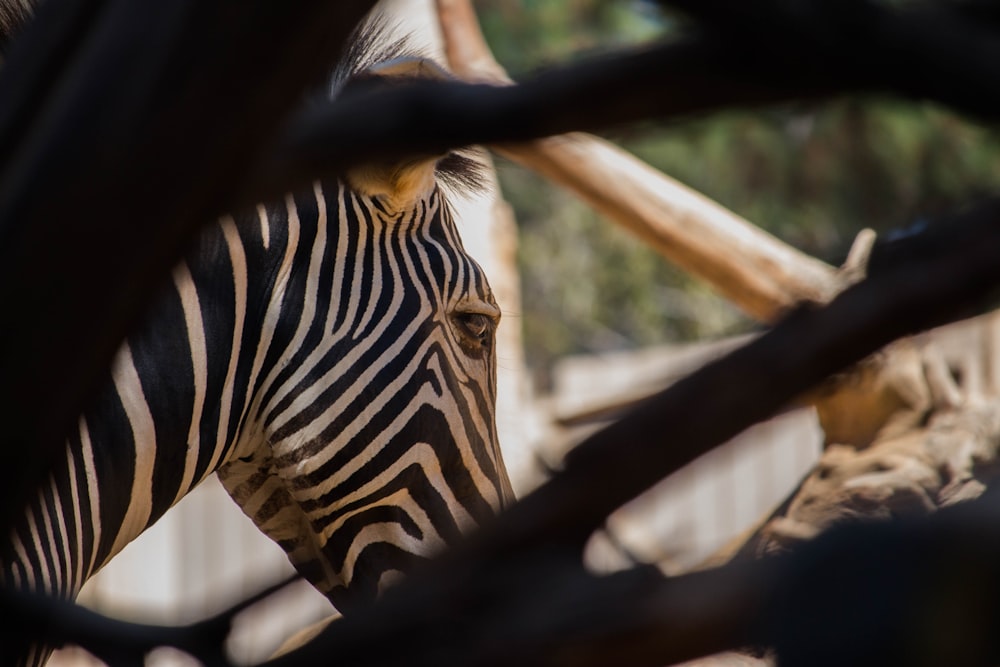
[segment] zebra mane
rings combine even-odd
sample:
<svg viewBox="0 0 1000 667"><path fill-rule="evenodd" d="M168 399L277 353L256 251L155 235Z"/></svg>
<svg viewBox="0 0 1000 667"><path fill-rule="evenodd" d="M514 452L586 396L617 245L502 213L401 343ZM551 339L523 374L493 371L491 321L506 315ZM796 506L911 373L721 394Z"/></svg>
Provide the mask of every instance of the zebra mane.
<svg viewBox="0 0 1000 667"><path fill-rule="evenodd" d="M20 31L28 20L33 15L35 2L31 0L1 0L0 5L0 58L6 54L8 46L14 35Z"/></svg>
<svg viewBox="0 0 1000 667"><path fill-rule="evenodd" d="M369 15L354 31L343 56L335 67L329 80L328 93L330 98L338 97L350 88L360 87L377 78L380 85L392 85L394 81L371 73L374 68L390 61L408 59L422 59L437 62L425 50L416 45L414 35L389 22L385 16L376 10ZM470 147L451 151L440 159L436 166L436 174L440 183L453 193L468 196L482 193L489 188L488 168L484 161L485 155L482 149ZM413 78L399 77L395 82L402 83Z"/></svg>

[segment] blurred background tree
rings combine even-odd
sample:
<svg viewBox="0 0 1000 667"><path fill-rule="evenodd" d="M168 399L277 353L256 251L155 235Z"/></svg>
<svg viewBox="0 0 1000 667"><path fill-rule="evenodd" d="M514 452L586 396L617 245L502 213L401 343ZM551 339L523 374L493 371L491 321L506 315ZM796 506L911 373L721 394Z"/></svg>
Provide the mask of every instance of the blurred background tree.
<svg viewBox="0 0 1000 667"><path fill-rule="evenodd" d="M1000 186L1000 132L968 122L936 107L874 98L845 100L819 105L727 112L681 122L623 128L608 137L652 165L808 253L839 265L858 230L868 225L884 237L920 225L923 220ZM548 386L550 365L562 355L608 351L750 331L755 324L700 283L687 277L627 233L603 220L575 198L503 159L497 163L504 195L514 207L521 232L519 256L523 291L523 313L509 313L509 322L520 318L524 328L527 359L541 390ZM477 8L486 37L500 62L515 79L547 65L680 33L684 21L651 2L602 2L598 0L478 0Z"/></svg>

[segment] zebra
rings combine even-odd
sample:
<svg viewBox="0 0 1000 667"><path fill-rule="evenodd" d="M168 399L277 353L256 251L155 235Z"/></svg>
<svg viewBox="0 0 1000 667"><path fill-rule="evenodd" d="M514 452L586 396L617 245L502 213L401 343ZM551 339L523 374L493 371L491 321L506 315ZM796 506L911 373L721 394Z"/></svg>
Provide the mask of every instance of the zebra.
<svg viewBox="0 0 1000 667"><path fill-rule="evenodd" d="M226 216L207 228L175 269L139 327L121 344L101 391L81 415L65 451L0 548L0 584L73 598L89 578L207 476L217 473L225 488L257 526L284 549L295 569L343 612L373 601L387 585L514 500L499 446L495 423L496 374L495 333L501 314L481 268L464 250L448 200L455 190L481 188L476 159L465 152L397 164L367 165L246 212ZM384 31L370 22L357 36L332 80L333 91L427 71L424 59L408 58L401 42L385 46ZM40 665L49 649L31 646L22 662Z"/></svg>

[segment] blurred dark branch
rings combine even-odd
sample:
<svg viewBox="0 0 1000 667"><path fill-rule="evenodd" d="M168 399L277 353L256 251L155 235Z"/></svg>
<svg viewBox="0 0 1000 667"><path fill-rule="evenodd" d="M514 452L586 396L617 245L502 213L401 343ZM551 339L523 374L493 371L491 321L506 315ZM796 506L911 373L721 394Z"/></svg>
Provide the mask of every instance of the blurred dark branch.
<svg viewBox="0 0 1000 667"><path fill-rule="evenodd" d="M349 34L375 0L328 3L292 3L179 0L139 4L118 0L50 0L15 41L0 74L0 299L7 315L0 336L0 419L5 423L4 450L7 469L20 471L0 487L0 533L42 475L53 452L61 452L66 437L134 319L202 226L236 204L238 189L291 110L327 76Z"/></svg>
<svg viewBox="0 0 1000 667"><path fill-rule="evenodd" d="M663 0L664 4L681 9L700 21L701 28L719 33L731 47L762 63L788 59L799 61L797 66L812 69L817 78L852 82L860 75L869 77L880 89L916 99L930 99L988 121L998 118L998 93L986 83L997 76L998 24L982 21L984 5L934 2L908 3L902 8L874 0L812 0L808 3L778 0L744 3L727 0Z"/></svg>
<svg viewBox="0 0 1000 667"><path fill-rule="evenodd" d="M36 114L46 107L47 101L61 85L61 73L72 61L107 2L103 0L63 0L45 3L40 10L40 16L32 22L30 36L21 39L19 49L22 55L7 55L11 40L26 29L27 17L22 15L23 5L16 11L9 8L11 24L4 26L0 40L4 43L6 61L3 66L0 87L4 92L3 103L0 107L0 175L11 169L18 145L29 140L32 124L37 122Z"/></svg>
<svg viewBox="0 0 1000 667"><path fill-rule="evenodd" d="M977 500L947 508L923 518L837 527L799 548L785 563L779 585L773 590L763 634L778 656L781 667L882 667L886 665L972 667L1000 664L1000 563L1000 498L995 488Z"/></svg>
<svg viewBox="0 0 1000 667"><path fill-rule="evenodd" d="M376 606L342 618L329 625L317 639L266 664L281 667L321 664L325 656L336 656L341 664L357 667L385 667L404 664L415 667L530 665L569 665L587 667L644 665L660 666L747 644L759 638L754 620L775 586L781 560L767 560L667 579L655 567L645 566L601 577L584 571L579 562L542 551L520 557L451 567L447 576L438 578L435 589L390 590Z"/></svg>
<svg viewBox="0 0 1000 667"><path fill-rule="evenodd" d="M652 48L555 68L511 87L427 81L347 97L300 114L256 181L278 190L320 174L336 174L351 164L347 156L363 155L374 160L402 154L433 155L461 145L517 142L577 130L597 130L642 119L675 117L733 106L757 106L795 99L814 99L852 90L814 77L791 62L776 67L775 73L748 73L724 44L717 39L694 38Z"/></svg>
<svg viewBox="0 0 1000 667"><path fill-rule="evenodd" d="M1000 4L993 0L953 0L950 6L961 15L973 20L995 24L1000 24Z"/></svg>
<svg viewBox="0 0 1000 667"><path fill-rule="evenodd" d="M710 32L644 51L557 68L508 89L433 82L355 96L301 114L279 143L277 127L309 87L322 79L347 33L371 2L340 3L317 12L274 6L238 6L177 0L141 12L125 3L65 0L67 12L43 12L16 43L0 79L0 98L11 101L0 118L0 261L8 277L0 297L12 313L32 313L31 304L47 302L49 307L5 331L0 342L0 373L6 380L0 415L19 427L7 438L12 443L44 443L41 452L58 446L150 290L165 275L199 225L234 206L277 195L323 174L337 174L358 161L439 152L459 145L515 141L578 129L597 129L644 118L665 118L722 108L821 98L841 93L878 90L935 100L984 118L995 118L1000 107L1000 42L987 26L973 25L955 13L893 10L853 2L825 29L836 37L804 44L787 17L763 4L754 27L774 20L790 43L805 48L789 52L765 30L757 41L722 39L728 32ZM2 508L14 507L26 488L12 483L0 497ZM36 468L26 446L8 447L26 472ZM859 29L857 13L877 19ZM259 34L269 34L269 49L259 49ZM63 345L61 334L73 331L73 345ZM165 198L165 183L179 196ZM805 11L804 27L817 22ZM826 3L821 17L837 11Z"/></svg>
<svg viewBox="0 0 1000 667"><path fill-rule="evenodd" d="M41 594L0 588L0 611L6 620L0 632L0 656L3 664L9 664L8 658L17 655L18 646L40 641L55 646L70 644L80 646L112 667L142 665L146 654L158 647L173 647L198 658L205 667L227 667L231 664L225 653L225 641L231 630L234 618L248 608L299 580L299 576L295 575L266 588L212 617L188 625L172 627L127 622L109 618L67 601L50 598Z"/></svg>
<svg viewBox="0 0 1000 667"><path fill-rule="evenodd" d="M489 548L503 551L543 543L581 543L613 510L705 452L769 416L829 375L844 369L900 337L968 316L985 307L1000 285L1000 202L994 198L936 225L924 233L887 244L872 261L868 279L848 289L824 307L801 306L763 336L685 378L649 400L626 417L591 436L569 454L562 473L506 512L504 523L493 532Z"/></svg>
<svg viewBox="0 0 1000 667"><path fill-rule="evenodd" d="M576 575L571 585L561 586L558 573L577 570L583 543L611 511L706 451L766 417L827 376L867 356L898 337L969 315L996 294L1000 279L1000 200L990 200L924 232L892 243L871 266L868 280L848 289L824 307L802 307L757 340L673 385L625 418L593 435L569 455L563 471L502 515L497 523L404 583L377 606L333 625L313 642L299 664L290 656L275 665L308 664L305 656L339 655L352 665L392 665L391 646L402 646L422 664L509 664L530 655L534 664L599 664L600 627L611 628L609 643L650 647L630 662L616 656L616 664L661 664L681 658L683 639L657 642L666 630L637 611L656 605L661 593L674 603L682 598L687 606L701 604L700 595L712 596L710 584L683 598L662 591L650 580L632 589L630 575L592 581ZM714 639L698 645L705 652L728 649L748 638L754 614L740 603L730 600L741 627L711 625L705 632ZM533 619L532 631L517 635L517 620L526 614ZM562 663L563 646L580 648L580 655ZM622 596L631 598L632 612L614 606ZM620 583L627 589L612 593L602 588ZM768 596L758 591L745 596L758 602ZM711 605L722 615L727 605ZM462 632L439 632L457 626ZM687 638L695 629L684 625ZM383 649L370 651L376 641ZM605 618L605 609L618 609ZM637 590L650 590L645 598Z"/></svg>
<svg viewBox="0 0 1000 667"><path fill-rule="evenodd" d="M521 557L450 568L432 587L406 584L388 593L379 605L331 624L317 640L266 664L277 667L321 664L331 656L351 667L387 667L391 665L499 667L510 664L643 667L659 666L742 646L772 647L782 667L876 666L903 664L913 667L978 667L995 664L1000 655L1000 545L1000 509L995 494L921 519L840 527L787 555L667 579L649 566L601 577L585 574L578 565L541 550L533 558Z"/></svg>
<svg viewBox="0 0 1000 667"><path fill-rule="evenodd" d="M846 526L835 529L786 555L669 578L648 566L600 577L584 572L579 562L549 549L490 561L451 563L446 576L436 576L433 587L406 584L390 591L377 605L337 620L317 639L266 664L282 667L335 663L354 667L429 666L573 665L577 667L660 666L739 647L772 648L783 667L878 666L903 663L912 667L971 667L995 664L1000 657L1000 537L1000 504L995 490L979 499L921 519ZM200 658L205 665L229 665L220 647L233 612L180 628L120 623L59 602L0 595L6 617L12 612L32 625L57 621L64 639L76 639L112 666L141 664L136 658L156 646L173 646Z"/></svg>
<svg viewBox="0 0 1000 667"><path fill-rule="evenodd" d="M277 192L321 174L338 174L359 156L380 159L404 154L433 155L461 145L510 143L577 130L599 130L636 120L676 117L724 109L823 99L842 94L880 93L936 102L988 122L1000 118L1000 28L997 24L971 21L957 11L943 7L896 10L861 0L807 3L730 3L672 2L696 14L708 27L700 34L634 52L583 61L551 69L509 88L428 81L350 97L301 113L255 182L264 190Z"/></svg>
<svg viewBox="0 0 1000 667"><path fill-rule="evenodd" d="M278 126L333 60L349 30L371 2L329 3L312 10L296 4L178 0L153 4L78 2L68 14L45 13L18 39L0 76L0 99L12 101L0 118L0 297L13 322L0 333L0 415L6 425L6 465L21 472L0 489L0 504L7 520L64 437L141 305L201 225L229 208L365 160L442 150L467 143L503 142L636 120L874 90L930 99L991 120L999 113L1000 40L949 15L865 8L872 23L831 22L848 46L819 39L803 52L722 39L717 31L639 53L561 68L509 89L432 83L354 97L302 116L279 144ZM821 308L801 308L760 339L682 381L584 443L567 461L565 470L474 539L394 590L383 602L331 626L307 651L276 664L297 664L305 656L334 656L352 664L607 664L613 646L616 664L655 664L727 648L767 635L751 630L753 611L767 604L771 561L664 581L648 568L597 579L578 568L580 547L612 510L702 453L778 409L806 389L900 336L968 315L1000 285L1000 202L992 200L927 233L892 245L897 257L871 267L870 278ZM763 8L753 24L769 20Z"/></svg>

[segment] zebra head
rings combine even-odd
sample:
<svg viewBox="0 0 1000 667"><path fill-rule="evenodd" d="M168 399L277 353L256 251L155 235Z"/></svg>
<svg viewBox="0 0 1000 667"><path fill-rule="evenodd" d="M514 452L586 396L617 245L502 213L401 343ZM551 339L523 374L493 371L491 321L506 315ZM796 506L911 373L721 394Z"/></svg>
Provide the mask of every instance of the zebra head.
<svg viewBox="0 0 1000 667"><path fill-rule="evenodd" d="M335 183L316 185L312 192L287 199L283 210L261 212L270 219L286 218L294 259L275 269L280 278L266 316L275 325L268 373L256 390L250 418L232 455L218 472L225 486L250 517L286 550L294 566L339 608L373 599L388 583L492 515L513 497L499 448L495 424L496 371L495 332L501 315L483 272L462 245L441 180L475 182L475 164L467 157L451 155L439 158L360 166ZM396 62L392 74L409 68Z"/></svg>
<svg viewBox="0 0 1000 667"><path fill-rule="evenodd" d="M500 314L483 272L463 248L443 184L475 186L475 163L466 156L446 156L367 165L254 210L227 216L208 227L179 263L143 320L122 344L102 386L68 438L66 452L0 547L0 583L74 597L87 579L213 471L256 525L281 545L300 572L340 608L373 599L385 585L502 508L513 497L498 444L495 424L496 372L495 333ZM428 75L422 60L409 65L378 29L368 25L359 32L334 79ZM8 7L25 3L0 0L0 39L16 24ZM361 75L384 61L393 63L378 74Z"/></svg>

